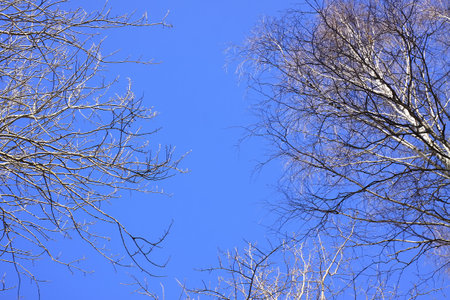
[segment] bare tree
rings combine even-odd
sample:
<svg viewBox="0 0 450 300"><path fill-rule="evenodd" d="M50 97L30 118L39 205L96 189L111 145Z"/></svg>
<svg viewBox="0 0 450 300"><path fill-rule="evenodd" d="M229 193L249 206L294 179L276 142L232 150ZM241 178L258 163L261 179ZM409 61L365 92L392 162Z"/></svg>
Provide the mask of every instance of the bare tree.
<svg viewBox="0 0 450 300"><path fill-rule="evenodd" d="M244 251L227 251L223 257L219 259L219 266L204 270L219 276L213 284L204 282L203 287L195 289L184 288L188 300L200 296L208 296L214 299L295 299L331 299L345 296L343 286L345 282L342 270L349 271L349 265L344 253L345 247L351 236L352 232L348 237L343 237L342 243L334 246L332 251L327 251L319 235L308 243L301 242L293 238L284 241L277 246L272 248L268 251L264 250L253 243L249 243ZM378 297L384 295L384 291L379 289Z"/></svg>
<svg viewBox="0 0 450 300"><path fill-rule="evenodd" d="M36 260L45 257L66 266L71 270L80 268L76 261L65 261L55 254L59 249L48 242L54 238L77 237L94 249L113 264L122 266L131 264L150 275L153 267L163 267L150 258L152 251L166 236L153 241L130 234L121 222L102 209L104 202L120 197L124 191L152 192L151 183L168 177L179 171L171 148L150 150L149 139L153 132L140 128L156 115L153 111L143 107L141 99L136 98L129 86L121 96L109 91L116 81L106 82L102 75L109 63L127 62L101 52L103 31L111 28L164 25L164 22L150 23L145 15L139 19L132 15L112 16L107 8L90 13L80 9L72 10L70 2L63 0L8 0L0 2L0 218L1 222L0 245L0 262L14 266L18 279L15 285L12 277L7 281L3 280L3 290L15 287L20 294L21 277L26 276L38 282L29 267ZM92 229L95 222L108 224L117 229L129 261L122 261L113 256L103 245L109 240L108 233L99 233Z"/></svg>
<svg viewBox="0 0 450 300"><path fill-rule="evenodd" d="M421 277L409 286L416 296L421 294L422 285L450 268L449 252L450 246L450 144L448 131L450 123L449 96L449 10L446 1L374 0L355 1L347 0L309 2L309 9L293 9L280 18L263 21L240 50L245 60L241 67L250 78L250 86L265 96L256 108L262 121L251 129L253 135L260 135L270 139L276 147L275 157L284 158L287 171L281 186L288 203L282 207L283 218L291 220L303 219L306 225L332 236L338 231L330 216L340 219L340 230L349 232L352 227L341 225L356 222L352 246L362 265L358 276L366 275L383 276L390 285L403 285L402 276L413 263L420 266L416 273ZM435 259L433 268L420 265L431 260Z"/></svg>

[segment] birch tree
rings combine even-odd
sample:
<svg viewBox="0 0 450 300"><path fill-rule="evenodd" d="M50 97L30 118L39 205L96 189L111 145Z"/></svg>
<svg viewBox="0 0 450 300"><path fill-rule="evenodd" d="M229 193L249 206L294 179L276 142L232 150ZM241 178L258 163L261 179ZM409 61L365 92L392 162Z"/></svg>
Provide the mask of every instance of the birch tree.
<svg viewBox="0 0 450 300"><path fill-rule="evenodd" d="M295 222L302 220L306 226L332 236L341 230L350 232L350 224L355 224L352 247L361 263L360 277L364 275L381 277L394 286L401 283L402 275L418 266L414 272L420 279L414 279L407 293L418 295L424 286L450 269L450 205L449 76L449 16L448 3L439 1L381 0L309 2L309 9L294 8L278 19L264 19L240 50L244 60L240 68L248 76L250 87L263 96L255 108L262 121L251 128L251 134L269 139L274 147L273 157L281 157L285 163L286 173L281 185L286 200L280 206L283 219ZM342 227L336 228L332 219L338 218Z"/></svg>

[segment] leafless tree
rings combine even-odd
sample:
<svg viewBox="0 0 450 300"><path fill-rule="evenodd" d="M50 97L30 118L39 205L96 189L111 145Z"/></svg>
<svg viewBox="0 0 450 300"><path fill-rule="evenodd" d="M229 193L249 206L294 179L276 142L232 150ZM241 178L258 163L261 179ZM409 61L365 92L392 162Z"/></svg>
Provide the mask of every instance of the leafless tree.
<svg viewBox="0 0 450 300"><path fill-rule="evenodd" d="M214 299L273 299L332 299L344 296L342 285L346 282L343 270L348 271L349 265L344 253L345 247L351 237L352 232L348 237L343 237L342 243L333 247L333 251L327 251L319 235L308 243L300 242L294 238L284 241L267 252L253 243L248 243L247 248L242 252L237 249L225 253L224 257L220 258L218 267L204 270L218 275L216 283L204 283L203 287L195 289L185 288L187 299L195 299L200 296L207 296ZM378 296L384 295L384 291L380 288Z"/></svg>
<svg viewBox="0 0 450 300"><path fill-rule="evenodd" d="M13 265L18 279L15 284L13 277L9 276L10 281L3 280L2 290L15 287L20 294L21 277L29 277L37 283L37 279L29 268L34 261L46 257L73 270L80 268L76 261L65 261L55 254L60 251L50 240L71 237L80 239L112 263L119 266L131 264L150 275L153 267L162 267L150 258L152 250L160 244L164 236L154 241L133 235L115 218L106 212L102 206L106 201L121 197L124 191L152 192L151 183L168 177L179 171L171 148L151 149L149 139L153 132L140 128L156 115L153 111L143 107L141 99L136 98L129 86L122 95L114 94L111 88L116 81L105 82L104 76L107 64L127 62L101 52L104 31L111 28L165 25L164 22L150 23L145 15L139 18L132 15L112 16L107 8L90 13L74 8L67 0L8 0L0 2L0 260L5 265ZM103 246L109 239L107 233L95 232L95 222L109 225L117 230L129 261L121 261Z"/></svg>
<svg viewBox="0 0 450 300"><path fill-rule="evenodd" d="M290 220L304 219L305 225L333 236L338 230L330 220L332 216L340 220L341 231L351 231L349 224L356 222L352 246L362 265L359 275L368 274L384 277L387 283L395 285L405 283L400 279L410 266L419 264L416 281L410 288L420 294L421 284L438 277L450 268L449 250L450 246L450 152L449 129L450 122L449 95L449 11L447 2L399 0L332 0L321 2L309 2L309 8L299 7L288 12L280 18L263 20L240 50L244 58L242 69L249 78L250 86L265 97L256 107L262 121L251 129L251 133L269 138L276 147L275 157L283 157L286 167L286 175L281 185L288 201L282 207L283 218ZM422 263L428 263L434 258L434 267L423 267Z"/></svg>

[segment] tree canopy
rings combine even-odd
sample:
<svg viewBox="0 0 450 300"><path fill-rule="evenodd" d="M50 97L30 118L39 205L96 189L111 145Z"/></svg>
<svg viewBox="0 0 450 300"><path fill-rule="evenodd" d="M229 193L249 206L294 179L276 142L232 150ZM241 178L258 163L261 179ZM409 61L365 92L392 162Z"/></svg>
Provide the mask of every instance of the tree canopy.
<svg viewBox="0 0 450 300"><path fill-rule="evenodd" d="M106 6L101 10L92 12L72 8L67 1L44 0L40 1L7 0L0 3L0 218L1 222L0 249L0 263L12 266L18 276L18 281L9 275L3 289L17 288L20 294L21 276L29 277L37 283L38 279L28 267L44 256L71 269L82 269L76 261L67 261L58 256L59 249L49 240L76 237L95 250L115 265L134 265L142 271L152 275L152 268L162 266L151 259L152 250L160 244L164 236L153 241L130 233L121 222L104 210L105 202L121 197L125 191L152 192L152 182L164 179L180 171L177 167L178 160L172 158L173 150L169 147L162 147L149 142L155 130L149 130L146 122L155 117L155 112L143 106L142 101L133 94L130 83L121 95L114 88L116 80L106 81L104 73L109 64L128 62L102 52L102 42L105 30L123 27L145 27L159 25L163 26L165 22L149 23L146 16L123 15L113 16ZM108 224L118 231L128 258L123 261L105 247L111 233L95 231L96 223Z"/></svg>
<svg viewBox="0 0 450 300"><path fill-rule="evenodd" d="M341 0L310 3L309 9L292 9L280 18L263 20L240 50L244 60L242 70L248 76L250 86L264 97L256 106L261 122L251 128L252 134L268 138L276 147L273 157L280 157L285 160L286 174L281 186L286 200L281 210L283 219L306 222L305 236L314 237L318 231L339 239L354 231L346 253L355 257L355 279L366 275L388 285L384 288L397 292L401 277L410 266L432 260L435 267L419 269L416 275L422 279L409 286L408 294L412 296L424 293L429 280L449 270L450 239L449 188L450 180L449 101L449 17L447 4L436 1L402 1L380 0L354 1Z"/></svg>

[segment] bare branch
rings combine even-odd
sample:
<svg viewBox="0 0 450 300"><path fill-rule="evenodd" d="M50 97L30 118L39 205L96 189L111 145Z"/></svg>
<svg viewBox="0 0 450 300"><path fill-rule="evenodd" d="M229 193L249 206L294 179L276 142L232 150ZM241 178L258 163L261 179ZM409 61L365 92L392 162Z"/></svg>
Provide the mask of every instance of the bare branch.
<svg viewBox="0 0 450 300"><path fill-rule="evenodd" d="M283 206L283 219L304 219L310 227L331 235L341 230L349 234L351 227L337 228L329 220L338 216L341 224L357 223L353 238L358 246L379 254L382 258L367 258L366 263L390 269L392 262L399 262L406 267L431 255L444 256L436 261L436 270L449 270L448 258L450 223L450 143L448 128L450 123L449 96L449 35L448 8L443 1L402 1L380 0L354 1L340 1L310 2L310 11L292 10L279 19L264 20L240 50L244 60L241 68L248 76L250 86L266 98L256 106L262 120L251 132L271 140L277 149L274 157L284 158L287 172L282 186L288 205ZM399 267L397 274L401 275L404 269Z"/></svg>
<svg viewBox="0 0 450 300"><path fill-rule="evenodd" d="M66 266L70 270L81 270L76 261L65 261L53 253L57 250L49 245L50 240L77 236L114 265L127 266L131 264L114 257L103 245L110 237L95 232L95 223L106 223L118 229L125 250L134 266L152 276L151 267L164 267L151 259L152 251L160 245L167 233L155 241L132 235L121 222L101 208L104 203L121 196L124 191L155 192L151 184L181 171L177 166L179 161L173 158L173 148L150 145L150 139L154 131L146 131L146 122L155 117L154 111L143 106L142 101L133 94L130 83L122 95L113 94L114 82L104 82L102 73L107 63L132 61L116 59L113 55L105 55L101 52L103 31L110 28L167 25L164 20L155 23L149 22L146 15L139 17L132 15L113 16L106 5L102 10L90 13L80 9L72 10L66 0L45 0L41 1L7 0L0 3L0 217L1 223L0 262L14 265L18 276L18 294L22 275L39 282L26 267L43 256ZM3 284L3 290L10 288Z"/></svg>

